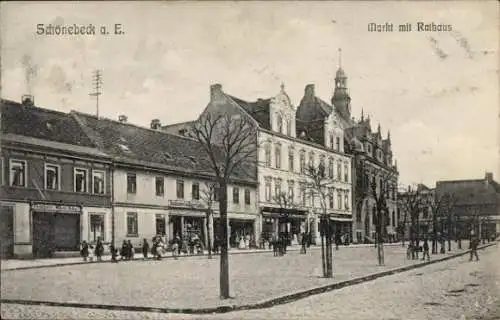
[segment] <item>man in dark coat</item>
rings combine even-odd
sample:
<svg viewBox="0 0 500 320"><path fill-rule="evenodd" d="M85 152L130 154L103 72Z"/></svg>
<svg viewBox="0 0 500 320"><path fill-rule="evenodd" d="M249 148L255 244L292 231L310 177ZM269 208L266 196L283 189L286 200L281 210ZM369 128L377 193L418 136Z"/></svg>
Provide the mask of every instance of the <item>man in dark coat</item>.
<svg viewBox="0 0 500 320"><path fill-rule="evenodd" d="M96 246L95 249L95 253L97 261L102 261L102 256L104 252L104 247L102 242L100 238L100 236L97 240Z"/></svg>
<svg viewBox="0 0 500 320"><path fill-rule="evenodd" d="M469 261L472 261L473 257L475 255L476 261L480 261L479 260L477 252L479 241L478 237L476 235L472 235L471 237L470 244L470 257Z"/></svg>

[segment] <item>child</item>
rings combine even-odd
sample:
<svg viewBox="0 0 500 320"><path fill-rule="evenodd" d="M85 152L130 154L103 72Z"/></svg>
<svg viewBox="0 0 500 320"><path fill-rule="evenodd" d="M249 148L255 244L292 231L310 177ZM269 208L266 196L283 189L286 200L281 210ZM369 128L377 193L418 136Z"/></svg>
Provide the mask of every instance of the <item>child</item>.
<svg viewBox="0 0 500 320"><path fill-rule="evenodd" d="M87 261L87 257L89 256L89 247L86 241L84 240L82 243L80 252L82 257L83 257L84 261Z"/></svg>

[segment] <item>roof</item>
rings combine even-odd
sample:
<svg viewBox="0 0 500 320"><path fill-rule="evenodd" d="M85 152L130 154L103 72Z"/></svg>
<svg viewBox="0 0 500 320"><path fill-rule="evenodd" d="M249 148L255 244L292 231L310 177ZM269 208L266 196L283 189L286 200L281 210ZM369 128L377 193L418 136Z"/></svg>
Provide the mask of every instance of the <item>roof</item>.
<svg viewBox="0 0 500 320"><path fill-rule="evenodd" d="M130 124L107 119L98 119L94 116L81 113L73 112L74 117L84 126L88 135L92 137L102 150L115 157L122 162L145 163L154 168L204 175L211 175L210 161L202 145L194 139L173 134L158 130L154 130ZM244 171L243 166L236 169L232 178L255 183L257 173Z"/></svg>
<svg viewBox="0 0 500 320"><path fill-rule="evenodd" d="M226 96L234 101L254 119L255 119L262 128L270 130L271 129L270 116L270 106L271 98L265 99L259 99L254 102L249 102L235 97L230 95L226 94Z"/></svg>
<svg viewBox="0 0 500 320"><path fill-rule="evenodd" d="M96 146L86 134L72 116L66 113L41 108L34 106L27 106L17 102L1 99L1 128L3 134L11 134L46 140L86 147L95 148Z"/></svg>
<svg viewBox="0 0 500 320"><path fill-rule="evenodd" d="M453 194L457 201L456 205L480 205L497 203L500 195L500 189L498 185L495 181L483 179L477 179L473 180L466 180L444 181L438 181L436 185L436 190L438 194L448 193Z"/></svg>

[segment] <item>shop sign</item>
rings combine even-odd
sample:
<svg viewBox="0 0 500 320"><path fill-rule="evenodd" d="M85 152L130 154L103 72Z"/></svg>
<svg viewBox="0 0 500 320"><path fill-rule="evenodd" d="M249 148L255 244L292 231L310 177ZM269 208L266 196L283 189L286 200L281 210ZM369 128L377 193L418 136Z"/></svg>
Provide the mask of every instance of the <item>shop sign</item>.
<svg viewBox="0 0 500 320"><path fill-rule="evenodd" d="M194 202L182 200L170 200L168 204L172 207L182 208L195 209L204 209L207 207L202 203Z"/></svg>
<svg viewBox="0 0 500 320"><path fill-rule="evenodd" d="M45 212L66 213L81 213L81 210L82 211L80 206L63 205L55 204L32 204L31 206L32 210L41 212Z"/></svg>

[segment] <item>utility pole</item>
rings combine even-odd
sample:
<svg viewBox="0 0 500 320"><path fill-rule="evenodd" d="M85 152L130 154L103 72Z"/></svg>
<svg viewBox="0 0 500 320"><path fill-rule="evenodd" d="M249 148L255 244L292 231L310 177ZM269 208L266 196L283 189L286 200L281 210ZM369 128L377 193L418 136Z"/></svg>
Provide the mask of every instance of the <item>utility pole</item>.
<svg viewBox="0 0 500 320"><path fill-rule="evenodd" d="M92 79L92 83L94 91L89 94L91 96L95 96L96 98L96 114L98 119L99 117L99 96L103 93L101 92L102 86L102 71L97 69L98 70L94 70Z"/></svg>

